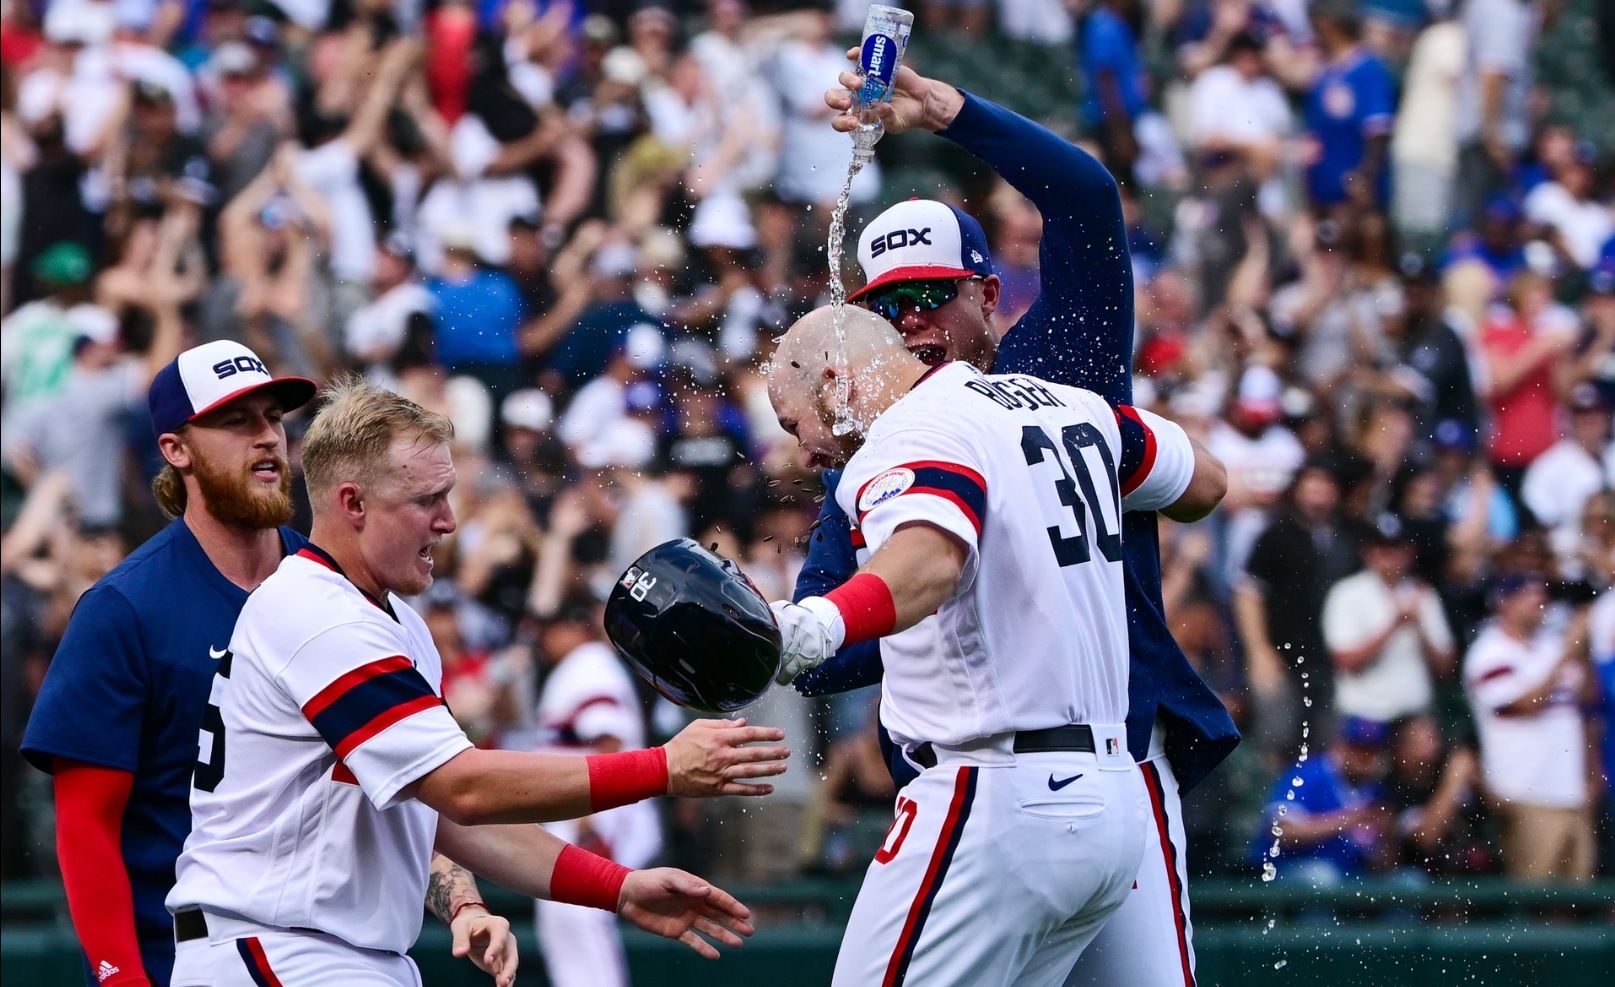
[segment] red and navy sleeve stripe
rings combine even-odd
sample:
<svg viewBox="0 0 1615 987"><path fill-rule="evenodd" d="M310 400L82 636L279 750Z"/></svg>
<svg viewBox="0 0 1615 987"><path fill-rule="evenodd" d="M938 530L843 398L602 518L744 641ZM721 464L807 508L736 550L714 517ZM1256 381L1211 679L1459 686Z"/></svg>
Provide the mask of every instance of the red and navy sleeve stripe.
<svg viewBox="0 0 1615 987"><path fill-rule="evenodd" d="M355 749L390 726L418 712L443 703L409 659L403 656L393 656L368 663L343 675L322 690L303 706L304 715L339 757L345 758Z"/></svg>
<svg viewBox="0 0 1615 987"><path fill-rule="evenodd" d="M913 484L902 491L902 495L927 494L948 500L960 509L971 523L979 537L984 526L987 508L986 485L984 478L976 471L957 464L941 461L922 461L902 464L902 468L912 471L915 477ZM869 512L860 510L858 520L860 525ZM859 491L858 501L862 502L863 490Z"/></svg>
<svg viewBox="0 0 1615 987"><path fill-rule="evenodd" d="M1121 495L1125 497L1137 489L1151 473L1157 456L1157 442L1155 434L1131 405L1116 405L1115 413L1121 439L1121 453L1119 471Z"/></svg>

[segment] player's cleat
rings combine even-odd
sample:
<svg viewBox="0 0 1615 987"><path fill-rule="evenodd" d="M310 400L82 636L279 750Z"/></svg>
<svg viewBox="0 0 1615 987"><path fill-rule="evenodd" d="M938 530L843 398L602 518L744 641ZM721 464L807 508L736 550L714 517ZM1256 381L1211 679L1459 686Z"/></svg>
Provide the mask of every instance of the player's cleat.
<svg viewBox="0 0 1615 987"><path fill-rule="evenodd" d="M709 712L734 712L752 703L772 684L781 660L781 635L766 601L736 565L684 537L653 548L632 564L614 586L605 610L605 630L618 651L634 670L664 697L681 706Z"/></svg>

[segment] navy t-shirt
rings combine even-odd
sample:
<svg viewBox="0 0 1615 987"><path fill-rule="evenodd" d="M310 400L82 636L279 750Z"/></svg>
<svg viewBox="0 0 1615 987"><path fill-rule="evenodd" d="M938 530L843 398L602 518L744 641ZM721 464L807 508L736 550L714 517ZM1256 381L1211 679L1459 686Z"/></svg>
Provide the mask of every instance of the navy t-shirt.
<svg viewBox="0 0 1615 987"><path fill-rule="evenodd" d="M219 656L223 656L248 593L219 573L183 520L176 520L137 550L80 598L44 679L25 732L21 753L35 766L50 772L56 756L135 774L124 818L121 849L131 882L137 930L145 969L156 985L168 984L174 957L172 922L163 902L175 879L175 864L190 830L189 795L203 716ZM280 530L284 550L293 552L306 541L289 527Z"/></svg>

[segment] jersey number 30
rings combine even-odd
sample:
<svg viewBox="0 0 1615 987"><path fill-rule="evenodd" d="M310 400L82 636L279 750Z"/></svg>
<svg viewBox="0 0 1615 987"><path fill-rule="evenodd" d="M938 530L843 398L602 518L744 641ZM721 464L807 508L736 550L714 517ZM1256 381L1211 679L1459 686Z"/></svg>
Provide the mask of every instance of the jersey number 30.
<svg viewBox="0 0 1615 987"><path fill-rule="evenodd" d="M204 710L198 747L198 756L193 775L193 787L206 792L214 792L222 780L225 768L226 744L225 727L219 705L211 700ZM215 684L230 677L232 652L226 651L220 656Z"/></svg>
<svg viewBox="0 0 1615 987"><path fill-rule="evenodd" d="M1092 424L1084 422L1066 426L1061 432L1061 440L1070 463L1069 468L1052 438L1041 426L1023 426L1021 447L1027 466L1036 466L1049 459L1059 471L1055 486L1061 504L1070 510L1077 533L1073 536L1063 535L1059 524L1047 526L1047 533L1059 565L1063 567L1090 561L1092 549L1090 535L1097 544L1100 554L1110 562L1121 560L1121 533L1106 531L1106 518L1094 480L1091 459L1083 454L1090 447L1096 452L1103 469L1107 498L1118 520L1120 516L1119 487L1113 458L1102 434Z"/></svg>

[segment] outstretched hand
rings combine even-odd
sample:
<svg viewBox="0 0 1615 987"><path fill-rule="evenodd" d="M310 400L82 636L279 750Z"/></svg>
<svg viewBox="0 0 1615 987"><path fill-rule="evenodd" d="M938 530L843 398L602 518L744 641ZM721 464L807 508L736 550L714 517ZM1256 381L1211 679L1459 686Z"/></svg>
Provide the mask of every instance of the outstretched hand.
<svg viewBox="0 0 1615 987"><path fill-rule="evenodd" d="M686 872L671 868L632 871L623 884L618 912L624 919L645 930L682 943L708 959L718 959L719 952L709 939L731 947L737 947L754 932L749 909L728 893Z"/></svg>
<svg viewBox="0 0 1615 987"><path fill-rule="evenodd" d="M491 976L498 987L514 987L518 965L517 942L506 919L489 913L480 906L462 908L451 923L452 941L451 954L458 958L469 958L480 969Z"/></svg>
<svg viewBox="0 0 1615 987"><path fill-rule="evenodd" d="M922 76L906 64L899 66L889 103L881 103L876 109L888 134L917 129L939 131L952 123L963 104L963 94L949 84ZM836 112L830 124L837 132L850 132L859 125L858 118L851 112L854 102L854 92L862 85L863 77L858 71L850 69L840 73L838 80L842 88L827 89L824 98L826 105ZM859 56L859 48L848 49L847 56L856 66Z"/></svg>
<svg viewBox="0 0 1615 987"><path fill-rule="evenodd" d="M748 783L744 780L780 775L785 771L789 748L782 746L744 746L759 742L777 742L784 739L784 732L776 728L747 726L744 718L734 720L704 719L693 721L665 745L668 769L668 795L679 797L727 796L759 796L773 793L773 785Z"/></svg>

